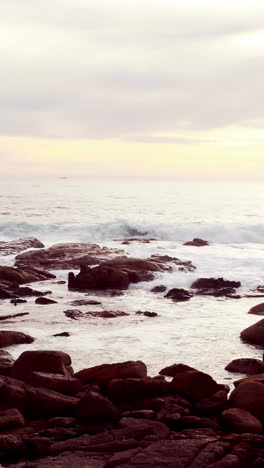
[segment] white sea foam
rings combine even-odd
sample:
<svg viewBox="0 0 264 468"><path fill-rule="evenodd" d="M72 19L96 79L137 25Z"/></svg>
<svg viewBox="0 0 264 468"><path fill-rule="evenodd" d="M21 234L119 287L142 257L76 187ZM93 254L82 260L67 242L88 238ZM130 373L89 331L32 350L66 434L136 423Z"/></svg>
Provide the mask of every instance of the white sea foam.
<svg viewBox="0 0 264 468"><path fill-rule="evenodd" d="M130 237L153 238L164 241L183 242L190 240L194 237L202 238L214 243L229 244L254 243L259 244L264 242L264 224L221 223L154 223L130 222L123 220L118 220L114 221L101 223L72 223L68 222L46 223L12 222L0 222L0 239L3 240L15 239L21 237L34 236L47 243L56 242L68 242L72 241L87 242L94 242L109 241L115 239L125 239Z"/></svg>

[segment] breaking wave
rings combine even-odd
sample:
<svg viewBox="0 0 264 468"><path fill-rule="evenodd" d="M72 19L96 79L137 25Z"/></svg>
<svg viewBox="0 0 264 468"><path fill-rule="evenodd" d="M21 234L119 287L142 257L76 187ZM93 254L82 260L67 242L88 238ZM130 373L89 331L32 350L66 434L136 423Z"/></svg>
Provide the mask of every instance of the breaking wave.
<svg viewBox="0 0 264 468"><path fill-rule="evenodd" d="M233 223L188 223L184 224L174 223L143 223L137 222L133 223L122 220L111 221L113 222L99 223L77 223L61 222L55 223L39 224L24 222L0 222L0 240L8 240L31 236L38 237L40 240L48 243L53 242L97 242L108 241L116 239L125 239L130 237L153 238L159 240L177 242L184 242L196 237L202 238L214 243L228 244L241 243L256 243L260 244L264 243L264 224L246 225Z"/></svg>

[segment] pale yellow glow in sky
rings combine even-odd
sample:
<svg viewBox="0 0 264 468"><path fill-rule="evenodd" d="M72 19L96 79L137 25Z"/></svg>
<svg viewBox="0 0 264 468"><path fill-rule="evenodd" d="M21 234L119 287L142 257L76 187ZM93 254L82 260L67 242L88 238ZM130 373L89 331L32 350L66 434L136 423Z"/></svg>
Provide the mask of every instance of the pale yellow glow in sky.
<svg viewBox="0 0 264 468"><path fill-rule="evenodd" d="M158 134L151 138L142 141L94 140L74 140L0 137L0 153L4 156L6 174L19 173L24 175L28 174L70 176L68 175L89 176L110 176L162 176L251 177L258 177L263 174L264 166L264 136L261 129L231 128L204 132L169 134Z"/></svg>

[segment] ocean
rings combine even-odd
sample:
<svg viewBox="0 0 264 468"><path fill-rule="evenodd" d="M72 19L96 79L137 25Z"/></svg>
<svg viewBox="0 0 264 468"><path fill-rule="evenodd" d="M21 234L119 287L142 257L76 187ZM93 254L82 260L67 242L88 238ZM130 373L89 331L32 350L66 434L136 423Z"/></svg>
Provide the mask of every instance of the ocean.
<svg viewBox="0 0 264 468"><path fill-rule="evenodd" d="M146 362L151 375L155 375L165 365L182 362L209 373L218 380L228 384L236 376L225 371L224 367L233 359L243 357L263 358L261 350L241 342L239 337L240 331L261 318L247 313L252 306L263 301L259 298L228 299L197 296L184 303L175 303L159 294L150 293L153 286L163 284L168 288L177 287L189 288L195 279L203 277L222 277L229 280L241 281L242 285L237 293L247 293L264 283L264 197L263 184L257 181L185 180L172 179L94 178L79 178L65 177L58 178L0 178L0 241L35 236L47 246L64 242L91 242L106 246L123 248L129 255L146 258L153 254L171 255L184 260L191 260L197 268L194 272L159 273L153 282L134 284L123 297L102 297L102 306L90 306L90 310L121 310L131 315L114 319L84 318L74 322L63 314L73 299L83 297L84 293L68 292L67 286L44 282L35 286L39 289L51 289L58 304L43 306L36 305L33 298L18 306L15 311L28 312L27 316L1 324L2 329L13 329L27 332L36 338L30 349L60 349L70 353L76 370L98 364L138 358ZM211 243L208 247L197 248L182 245L195 237L203 238ZM0 315L14 312L14 306L3 300L0 304ZM154 238L152 243L133 242L124 246L121 241L132 237L143 239ZM159 317L151 318L134 315L137 310L157 312ZM28 344L9 348L15 357L28 348ZM0 258L0 265L13 265L14 256ZM56 338L51 335L68 330L70 337ZM66 279L68 271L55 271L58 279ZM97 298L96 292L91 298Z"/></svg>

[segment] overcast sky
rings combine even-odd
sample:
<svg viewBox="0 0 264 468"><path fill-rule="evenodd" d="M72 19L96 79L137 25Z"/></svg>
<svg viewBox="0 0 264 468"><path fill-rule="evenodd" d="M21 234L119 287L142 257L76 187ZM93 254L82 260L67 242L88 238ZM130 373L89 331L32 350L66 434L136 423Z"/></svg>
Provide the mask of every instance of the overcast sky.
<svg viewBox="0 0 264 468"><path fill-rule="evenodd" d="M114 174L141 173L135 165L141 157L143 174L153 164L153 174L161 167L165 175L170 170L184 174L197 169L200 160L209 175L221 167L226 171L220 159L237 161L238 155L242 155L242 174L251 166L252 175L258 172L262 163L264 147L263 131L264 117L263 93L264 71L264 3L260 0L192 0L0 0L0 157L4 162L4 171L11 173L15 170L52 173L58 171L65 165L65 170L78 173L77 162L81 172L93 173L110 172ZM182 160L187 158L189 162L185 168Z"/></svg>

